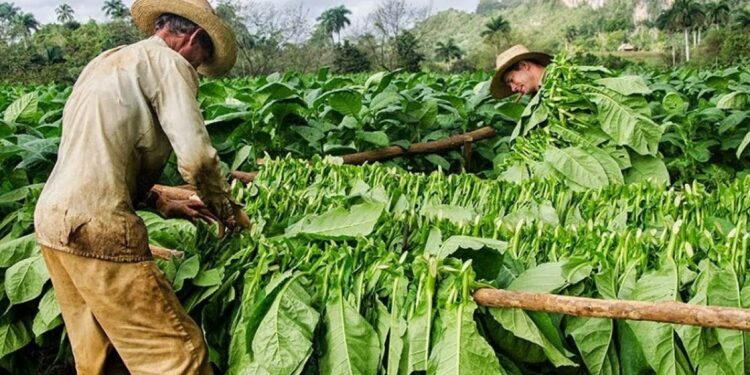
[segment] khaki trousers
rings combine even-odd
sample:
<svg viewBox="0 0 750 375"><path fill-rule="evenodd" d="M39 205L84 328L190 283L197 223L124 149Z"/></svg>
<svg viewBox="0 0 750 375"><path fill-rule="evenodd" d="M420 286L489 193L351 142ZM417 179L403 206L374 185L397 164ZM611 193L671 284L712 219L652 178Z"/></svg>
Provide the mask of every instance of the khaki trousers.
<svg viewBox="0 0 750 375"><path fill-rule="evenodd" d="M71 345L78 375L90 375L109 374L114 371L105 365L112 349L116 351L130 374L213 374L207 358L207 351L201 330L183 309L169 283L154 262L118 263L74 255L42 246L42 253L49 272Z"/></svg>

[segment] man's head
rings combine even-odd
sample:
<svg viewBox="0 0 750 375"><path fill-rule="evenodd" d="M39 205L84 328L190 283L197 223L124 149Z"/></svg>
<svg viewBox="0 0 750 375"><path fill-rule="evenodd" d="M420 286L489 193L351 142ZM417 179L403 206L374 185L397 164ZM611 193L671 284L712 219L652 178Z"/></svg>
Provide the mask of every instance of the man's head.
<svg viewBox="0 0 750 375"><path fill-rule="evenodd" d="M197 68L205 62L210 60L214 52L214 45L208 33L202 28L188 19L174 14L166 13L158 17L155 22L154 29L154 33L160 37L173 49L185 58L193 67Z"/></svg>
<svg viewBox="0 0 750 375"><path fill-rule="evenodd" d="M224 75L232 68L236 61L237 51L236 39L233 32L218 16L207 0L135 0L131 8L131 12L135 25L146 35L158 34L169 46L188 60L203 75L213 77Z"/></svg>
<svg viewBox="0 0 750 375"><path fill-rule="evenodd" d="M496 73L491 82L491 92L494 97L500 99L507 97L514 93L529 94L536 92L539 89L546 66L550 63L552 56L545 53L537 52L532 52L522 45L517 45L510 48L499 55L496 62L497 69Z"/></svg>
<svg viewBox="0 0 750 375"><path fill-rule="evenodd" d="M513 93L520 93L524 95L535 93L540 87L543 74L546 67L532 60L522 60L515 64L505 71L502 77L503 81L510 88Z"/></svg>

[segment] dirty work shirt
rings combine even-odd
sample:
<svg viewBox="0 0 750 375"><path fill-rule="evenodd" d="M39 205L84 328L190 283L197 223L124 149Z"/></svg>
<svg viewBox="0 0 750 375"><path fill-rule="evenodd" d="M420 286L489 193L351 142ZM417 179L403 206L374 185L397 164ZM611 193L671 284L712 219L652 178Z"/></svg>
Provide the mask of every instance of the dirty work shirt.
<svg viewBox="0 0 750 375"><path fill-rule="evenodd" d="M197 188L198 195L209 208L221 216L229 214L229 187L220 170L217 152L211 145L197 101L198 78L196 70L180 55L168 47L163 40L156 36L140 42L106 51L87 65L74 86L63 112L63 128L57 162L42 192L35 211L35 227L38 242L43 246L78 255L120 262L136 262L151 259L145 225L135 213L134 207L150 189L161 174L171 152L175 151L179 171L185 181Z"/></svg>

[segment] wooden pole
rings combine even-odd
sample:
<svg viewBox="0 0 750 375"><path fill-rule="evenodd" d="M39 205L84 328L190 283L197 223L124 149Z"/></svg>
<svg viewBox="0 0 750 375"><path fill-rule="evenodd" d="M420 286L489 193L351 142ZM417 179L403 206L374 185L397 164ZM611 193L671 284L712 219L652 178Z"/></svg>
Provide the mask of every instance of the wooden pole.
<svg viewBox="0 0 750 375"><path fill-rule="evenodd" d="M484 127L467 133L459 134L446 138L429 142L412 144L408 149L404 149L398 146L393 146L385 148L346 155L342 156L344 164L352 164L356 165L365 163L390 159L402 155L431 154L459 148L468 142L474 142L493 137L496 135L496 131L490 127Z"/></svg>
<svg viewBox="0 0 750 375"><path fill-rule="evenodd" d="M658 322L706 327L723 328L750 331L750 309L694 305L678 302L652 302L621 300L609 300L538 293L520 292L498 289L485 288L476 290L473 296L476 303L481 306L507 308L517 308L525 310L565 314L574 316Z"/></svg>

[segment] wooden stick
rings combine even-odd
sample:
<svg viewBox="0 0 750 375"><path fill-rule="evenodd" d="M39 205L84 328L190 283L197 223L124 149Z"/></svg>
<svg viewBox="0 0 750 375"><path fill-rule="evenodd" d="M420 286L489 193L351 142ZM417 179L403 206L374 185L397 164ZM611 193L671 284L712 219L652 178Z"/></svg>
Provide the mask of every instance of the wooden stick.
<svg viewBox="0 0 750 375"><path fill-rule="evenodd" d="M750 331L750 309L695 305L678 302L652 302L621 300L609 300L538 293L519 292L497 289L484 288L476 290L473 296L477 304L488 307L519 308L525 310L564 314L583 317L592 317L668 323L706 327L723 328Z"/></svg>
<svg viewBox="0 0 750 375"><path fill-rule="evenodd" d="M182 259L184 256L184 252L168 249L161 247L153 245L149 245L149 248L153 257L166 260L169 260L173 258Z"/></svg>
<svg viewBox="0 0 750 375"><path fill-rule="evenodd" d="M473 131L430 142L413 144L406 150L398 146L393 146L385 148L346 155L342 156L345 164L362 164L366 162L371 162L389 159L403 155L426 154L439 153L445 151L462 147L467 141L474 142L493 137L496 135L496 131L490 127L484 127Z"/></svg>

